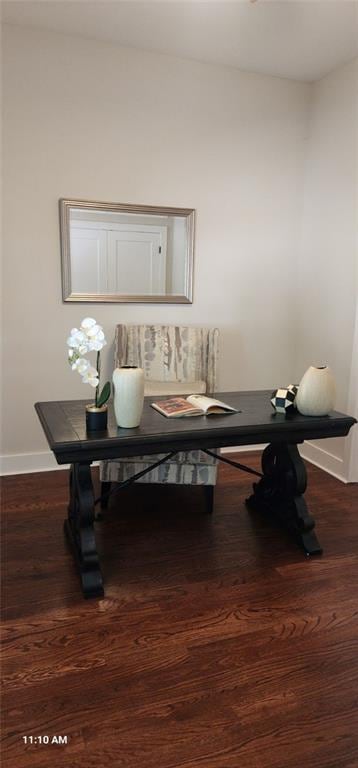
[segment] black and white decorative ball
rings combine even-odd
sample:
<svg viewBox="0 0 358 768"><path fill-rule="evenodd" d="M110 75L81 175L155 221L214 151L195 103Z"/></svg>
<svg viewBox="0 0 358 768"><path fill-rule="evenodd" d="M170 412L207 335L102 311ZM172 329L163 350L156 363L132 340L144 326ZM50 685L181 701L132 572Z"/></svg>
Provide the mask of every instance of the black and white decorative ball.
<svg viewBox="0 0 358 768"><path fill-rule="evenodd" d="M282 388L278 389L272 393L271 399L271 403L276 412L284 414L289 414L294 412L295 408L295 399L297 394L298 388L296 385L290 385L286 388Z"/></svg>

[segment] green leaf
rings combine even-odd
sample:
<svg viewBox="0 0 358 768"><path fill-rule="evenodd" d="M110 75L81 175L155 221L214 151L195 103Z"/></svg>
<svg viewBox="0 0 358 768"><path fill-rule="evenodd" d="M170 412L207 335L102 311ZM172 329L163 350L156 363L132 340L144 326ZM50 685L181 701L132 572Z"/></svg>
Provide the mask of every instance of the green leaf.
<svg viewBox="0 0 358 768"><path fill-rule="evenodd" d="M111 385L109 381L104 385L104 386L100 395L97 401L97 407L100 407L106 403L110 396L111 392Z"/></svg>

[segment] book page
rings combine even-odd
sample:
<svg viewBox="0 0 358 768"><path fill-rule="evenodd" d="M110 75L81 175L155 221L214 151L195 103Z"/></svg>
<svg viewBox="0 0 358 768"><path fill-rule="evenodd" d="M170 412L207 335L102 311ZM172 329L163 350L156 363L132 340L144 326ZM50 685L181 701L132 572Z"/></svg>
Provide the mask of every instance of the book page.
<svg viewBox="0 0 358 768"><path fill-rule="evenodd" d="M187 397L187 401L192 405L201 409L205 413L212 412L210 413L231 412L237 412L237 409L234 408L219 400L202 395L191 395Z"/></svg>
<svg viewBox="0 0 358 768"><path fill-rule="evenodd" d="M187 398L179 397L175 397L171 398L168 398L151 403L152 407L164 415L170 418L176 417L187 416L202 415L202 411L199 407L188 402Z"/></svg>

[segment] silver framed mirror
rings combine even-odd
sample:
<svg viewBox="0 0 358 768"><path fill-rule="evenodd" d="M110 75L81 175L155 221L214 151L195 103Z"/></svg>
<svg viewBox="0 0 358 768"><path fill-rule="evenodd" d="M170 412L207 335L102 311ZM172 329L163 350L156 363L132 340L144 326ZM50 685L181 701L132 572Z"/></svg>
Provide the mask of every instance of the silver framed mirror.
<svg viewBox="0 0 358 768"><path fill-rule="evenodd" d="M63 302L109 302L192 303L195 209L111 203L65 199L61 199L59 203L60 209L60 224Z"/></svg>

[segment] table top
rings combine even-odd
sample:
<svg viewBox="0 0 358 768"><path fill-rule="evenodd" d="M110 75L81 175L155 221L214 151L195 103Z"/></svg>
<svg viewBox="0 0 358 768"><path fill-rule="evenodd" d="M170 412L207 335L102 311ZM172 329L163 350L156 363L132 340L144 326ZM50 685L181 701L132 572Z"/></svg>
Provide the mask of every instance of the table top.
<svg viewBox="0 0 358 768"><path fill-rule="evenodd" d="M109 402L107 431L86 433L85 407L88 402L83 400L42 402L36 403L35 407L49 444L59 464L168 452L172 450L186 450L276 442L298 443L310 439L346 436L356 420L349 416L335 411L324 417L306 417L297 412L287 416L275 413L270 402L271 390L260 391L216 393L215 397L238 409L239 413L179 418L167 418L151 407L151 403L164 397L145 397L141 423L137 428L127 429L117 427L115 420L112 403Z"/></svg>

